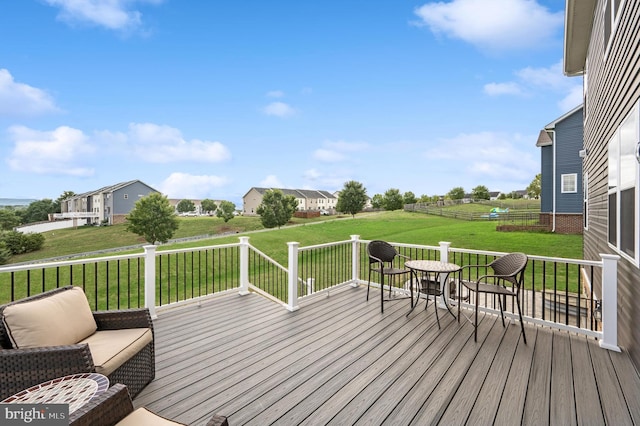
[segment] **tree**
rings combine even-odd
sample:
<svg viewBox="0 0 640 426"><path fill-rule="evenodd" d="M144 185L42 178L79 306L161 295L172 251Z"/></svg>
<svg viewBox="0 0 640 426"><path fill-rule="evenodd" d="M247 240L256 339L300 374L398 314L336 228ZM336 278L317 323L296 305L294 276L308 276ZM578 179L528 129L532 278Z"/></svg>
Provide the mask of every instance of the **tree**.
<svg viewBox="0 0 640 426"><path fill-rule="evenodd" d="M66 200L76 195L75 192L71 191L64 191L54 202L56 210L56 213L60 213L62 210L62 203Z"/></svg>
<svg viewBox="0 0 640 426"><path fill-rule="evenodd" d="M383 201L383 206L385 210L392 211L402 209L404 206L404 200L398 189L392 188L384 192Z"/></svg>
<svg viewBox="0 0 640 426"><path fill-rule="evenodd" d="M29 223L45 221L49 220L49 215L54 213L59 212L54 202L50 199L42 199L30 203L28 207L23 211L21 213L23 223Z"/></svg>
<svg viewBox="0 0 640 426"><path fill-rule="evenodd" d="M185 199L184 199L177 203L176 209L179 213L194 212L196 208L195 209L195 205L191 200Z"/></svg>
<svg viewBox="0 0 640 426"><path fill-rule="evenodd" d="M282 191L278 189L274 189L272 190L267 190L264 195L261 203L256 210L257 214L261 216L261 222L265 228L272 228L277 227L279 228L290 220L297 208L297 199L292 195L284 195Z"/></svg>
<svg viewBox="0 0 640 426"><path fill-rule="evenodd" d="M380 209L383 208L383 196L380 194L376 194L372 197L371 204L372 204L372 208L376 209Z"/></svg>
<svg viewBox="0 0 640 426"><path fill-rule="evenodd" d="M206 212L210 214L212 214L216 211L218 207L214 201L210 199L205 199L201 201L201 206L203 213Z"/></svg>
<svg viewBox="0 0 640 426"><path fill-rule="evenodd" d="M453 200L461 200L464 198L465 194L465 190L461 187L453 187L447 194L448 197Z"/></svg>
<svg viewBox="0 0 640 426"><path fill-rule="evenodd" d="M4 242L0 241L0 265L5 264L8 262L11 256L11 253Z"/></svg>
<svg viewBox="0 0 640 426"><path fill-rule="evenodd" d="M403 200L404 204L414 204L418 202L418 200L413 192L409 191L408 191L403 194Z"/></svg>
<svg viewBox="0 0 640 426"><path fill-rule="evenodd" d="M153 244L157 242L166 243L173 236L179 225L179 223L173 208L166 197L159 193L154 192L141 198L136 202L134 207L126 218L128 223L126 227L127 231L137 234L145 238L148 243Z"/></svg>
<svg viewBox="0 0 640 426"><path fill-rule="evenodd" d="M336 206L337 211L350 214L355 218L355 214L363 210L367 200L366 190L362 183L353 180L345 182L343 189L340 192Z"/></svg>
<svg viewBox="0 0 640 426"><path fill-rule="evenodd" d="M487 187L483 185L479 185L472 189L472 195L474 200L488 200L490 199L490 195L489 191Z"/></svg>
<svg viewBox="0 0 640 426"><path fill-rule="evenodd" d="M540 197L541 191L541 173L537 174L529 185L526 189L527 193L528 194L530 198L538 199Z"/></svg>
<svg viewBox="0 0 640 426"><path fill-rule="evenodd" d="M20 224L20 219L15 210L11 208L2 208L0 211L0 230L11 230Z"/></svg>
<svg viewBox="0 0 640 426"><path fill-rule="evenodd" d="M219 207L216 211L216 216L223 219L225 223L232 219L235 215L235 211L236 207L235 204L229 201L222 201Z"/></svg>

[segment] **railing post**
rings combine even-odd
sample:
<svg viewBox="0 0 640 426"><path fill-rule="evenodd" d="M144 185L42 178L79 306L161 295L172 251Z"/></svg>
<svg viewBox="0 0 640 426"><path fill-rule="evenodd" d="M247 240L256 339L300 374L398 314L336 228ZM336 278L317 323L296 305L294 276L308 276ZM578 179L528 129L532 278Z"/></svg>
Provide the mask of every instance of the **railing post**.
<svg viewBox="0 0 640 426"><path fill-rule="evenodd" d="M351 286L356 288L359 284L359 276L360 264L359 266L360 258L360 246L359 235L351 235L352 247L352 281Z"/></svg>
<svg viewBox="0 0 640 426"><path fill-rule="evenodd" d="M239 277L240 281L239 286L239 295L246 295L250 293L249 290L249 237L244 236L239 238L240 242L239 267Z"/></svg>
<svg viewBox="0 0 640 426"><path fill-rule="evenodd" d="M156 246L154 245L146 245L143 247L145 253L144 286L145 289L144 300L145 307L149 309L149 312L152 319L157 319L157 314L155 309L156 289L156 271L155 262Z"/></svg>
<svg viewBox="0 0 640 426"><path fill-rule="evenodd" d="M450 291L449 280L446 280L448 276L444 274L440 274L440 287L443 294L440 298L438 305L440 308L447 309L447 307L444 301L444 297L449 298L450 296ZM440 250L440 262L448 262L448 258L449 250L451 243L442 241L439 242Z"/></svg>
<svg viewBox="0 0 640 426"><path fill-rule="evenodd" d="M298 303L298 252L299 242L289 242L288 244L288 300L287 309L292 312L299 309Z"/></svg>
<svg viewBox="0 0 640 426"><path fill-rule="evenodd" d="M600 347L614 351L619 352L621 351L617 344L617 264L620 258L618 255L604 254L600 254L603 262L602 273L602 296L601 300L602 318L602 338L599 343Z"/></svg>

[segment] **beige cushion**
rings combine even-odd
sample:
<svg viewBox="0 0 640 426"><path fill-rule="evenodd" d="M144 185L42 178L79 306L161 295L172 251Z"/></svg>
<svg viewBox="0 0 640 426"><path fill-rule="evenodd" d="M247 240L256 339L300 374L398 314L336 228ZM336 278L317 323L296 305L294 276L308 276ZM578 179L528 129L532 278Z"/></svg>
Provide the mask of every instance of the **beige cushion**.
<svg viewBox="0 0 640 426"><path fill-rule="evenodd" d="M136 328L134 329L101 330L82 340L78 343L88 343L89 347L97 373L108 376L153 340L151 329L147 328Z"/></svg>
<svg viewBox="0 0 640 426"><path fill-rule="evenodd" d="M97 326L83 290L79 287L72 288L41 299L7 306L3 312L5 325L15 348L26 348L74 344L96 332Z"/></svg>
<svg viewBox="0 0 640 426"><path fill-rule="evenodd" d="M119 426L154 426L177 425L182 425L182 423L178 423L170 420L168 420L153 413L141 406L132 412L119 422L116 424Z"/></svg>

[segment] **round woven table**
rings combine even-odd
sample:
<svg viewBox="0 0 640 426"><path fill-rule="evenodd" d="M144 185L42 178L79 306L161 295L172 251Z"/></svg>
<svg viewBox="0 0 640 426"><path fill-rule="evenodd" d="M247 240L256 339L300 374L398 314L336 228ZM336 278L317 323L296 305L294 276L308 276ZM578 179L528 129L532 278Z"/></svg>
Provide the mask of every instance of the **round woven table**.
<svg viewBox="0 0 640 426"><path fill-rule="evenodd" d="M81 373L57 378L31 387L3 400L2 403L31 404L69 404L69 413L72 413L97 395L107 390L109 386L109 381L106 376L96 373Z"/></svg>

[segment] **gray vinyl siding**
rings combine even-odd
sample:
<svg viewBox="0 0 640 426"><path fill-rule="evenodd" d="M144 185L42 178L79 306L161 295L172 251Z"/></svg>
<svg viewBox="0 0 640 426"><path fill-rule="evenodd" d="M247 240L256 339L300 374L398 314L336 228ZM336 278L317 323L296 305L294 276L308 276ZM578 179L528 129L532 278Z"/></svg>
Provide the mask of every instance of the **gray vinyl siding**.
<svg viewBox="0 0 640 426"><path fill-rule="evenodd" d="M104 204L111 207L111 214L128 214L134 207L136 202L142 197L156 191L152 188L139 181L136 181L129 185L113 191L113 194L108 203ZM126 193L127 198L124 197Z"/></svg>
<svg viewBox="0 0 640 426"><path fill-rule="evenodd" d="M607 143L640 97L640 6L640 1L626 0L616 29L612 36L612 42L606 58L603 33L603 0L599 0L595 10L594 22L587 57L587 85L588 91L585 106L584 138L586 148L590 151L584 164L589 177L589 223L584 235L584 255L586 259L600 259L599 253L616 253L607 245ZM618 343L627 349L637 367L640 368L640 279L640 272L636 266L623 258L618 265ZM601 292L599 279L595 284L596 293Z"/></svg>
<svg viewBox="0 0 640 426"><path fill-rule="evenodd" d="M556 213L582 213L583 205L582 168L582 158L579 157L579 152L583 147L583 119L582 108L563 120L556 125L556 142L557 146L556 151L556 167L557 171L556 188ZM574 193L562 193L562 174L576 174L577 182L576 181L577 191Z"/></svg>
<svg viewBox="0 0 640 426"><path fill-rule="evenodd" d="M553 210L553 145L541 147L541 212L546 213L551 213Z"/></svg>

